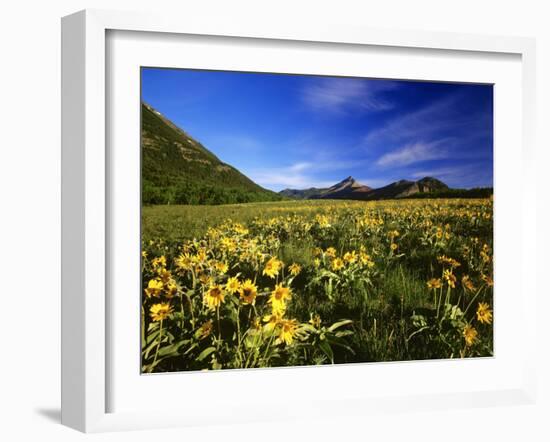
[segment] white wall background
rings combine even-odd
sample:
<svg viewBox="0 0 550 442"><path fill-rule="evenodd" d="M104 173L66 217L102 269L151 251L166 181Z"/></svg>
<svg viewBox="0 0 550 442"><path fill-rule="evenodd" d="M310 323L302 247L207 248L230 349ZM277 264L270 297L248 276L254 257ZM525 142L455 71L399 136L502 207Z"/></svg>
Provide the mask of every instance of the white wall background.
<svg viewBox="0 0 550 442"><path fill-rule="evenodd" d="M148 0L57 0L51 1L13 0L2 4L0 11L0 192L2 210L0 214L0 439L7 441L49 439L63 441L82 440L87 436L59 426L60 313L60 17L84 8L167 11L181 15L183 21L192 20L195 14L224 16L229 20L236 14L282 22L288 16L308 22L345 23L383 28L398 28L531 36L536 37L538 46L538 187L545 195L546 170L550 165L548 125L550 121L550 15L545 1L527 0L509 2L472 0L449 1L439 0L335 0L328 2L321 0L219 0L188 1ZM544 376L550 374L549 335L546 314L550 305L547 299L549 294L543 279L549 246L545 225L549 226L548 206L540 197L539 209L539 238L538 267L540 304L532 308L539 315L540 381L540 397L538 406L510 407L384 415L357 420L309 421L185 430L167 430L88 436L101 441L121 440L146 441L161 437L194 440L313 440L396 440L406 438L410 440L550 440L550 382Z"/></svg>

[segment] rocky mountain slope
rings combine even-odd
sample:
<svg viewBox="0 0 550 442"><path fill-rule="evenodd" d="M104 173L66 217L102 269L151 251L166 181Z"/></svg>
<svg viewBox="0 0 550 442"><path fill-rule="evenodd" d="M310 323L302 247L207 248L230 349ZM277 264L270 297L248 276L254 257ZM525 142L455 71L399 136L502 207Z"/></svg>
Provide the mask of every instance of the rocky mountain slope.
<svg viewBox="0 0 550 442"><path fill-rule="evenodd" d="M408 197L419 193L426 194L424 193L439 192L449 190L449 187L441 181L431 177L426 177L417 181L401 180L380 188L374 189L358 182L350 176L329 188L324 189L312 188L303 190L293 189L286 189L280 192L281 195L297 199L339 199L362 200L370 200L400 198Z"/></svg>
<svg viewBox="0 0 550 442"><path fill-rule="evenodd" d="M217 204L281 200L282 196L261 187L230 165L223 162L198 141L177 126L148 104L142 103L141 145L142 149L142 203L147 204Z"/></svg>

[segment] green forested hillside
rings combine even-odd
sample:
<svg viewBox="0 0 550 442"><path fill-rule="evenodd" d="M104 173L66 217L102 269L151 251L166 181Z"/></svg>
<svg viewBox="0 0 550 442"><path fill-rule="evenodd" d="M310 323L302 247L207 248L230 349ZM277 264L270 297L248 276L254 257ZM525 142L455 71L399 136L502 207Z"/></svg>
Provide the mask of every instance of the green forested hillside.
<svg viewBox="0 0 550 442"><path fill-rule="evenodd" d="M260 187L233 167L220 161L214 154L147 104L142 104L142 204L220 204L282 200L282 196Z"/></svg>

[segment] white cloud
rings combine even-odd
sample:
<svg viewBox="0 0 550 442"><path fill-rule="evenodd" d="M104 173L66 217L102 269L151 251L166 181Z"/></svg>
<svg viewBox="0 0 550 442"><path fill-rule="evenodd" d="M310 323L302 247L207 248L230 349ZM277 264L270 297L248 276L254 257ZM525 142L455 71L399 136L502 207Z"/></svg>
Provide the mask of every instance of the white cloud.
<svg viewBox="0 0 550 442"><path fill-rule="evenodd" d="M349 111L361 110L368 111L381 111L393 108L393 104L381 96L385 92L397 88L397 83L388 81L376 80L369 80L350 78L325 78L307 86L303 91L302 99L312 110L333 113L346 113Z"/></svg>
<svg viewBox="0 0 550 442"><path fill-rule="evenodd" d="M303 162L302 163L298 163L294 164L288 168L290 171L295 172L300 172L309 169L313 166L311 163Z"/></svg>
<svg viewBox="0 0 550 442"><path fill-rule="evenodd" d="M288 170L280 169L282 170L275 170L271 172L260 172L251 174L250 177L253 181L266 188L281 190L285 188L300 189L304 189L312 187L316 187L320 188L329 187L334 184L333 182L321 181L309 176L289 173Z"/></svg>
<svg viewBox="0 0 550 442"><path fill-rule="evenodd" d="M302 189L313 187L323 188L332 186L335 182L320 179L314 174L331 169L329 164L321 165L317 166L316 164L305 162L299 162L286 167L282 167L256 170L250 171L246 174L254 181L263 187L280 190L285 188ZM342 164L334 164L336 171Z"/></svg>
<svg viewBox="0 0 550 442"><path fill-rule="evenodd" d="M442 145L447 140L436 140L438 141L427 142L417 142L408 144L403 147L385 154L380 157L375 164L385 167L392 167L403 166L424 161L438 159L446 158L448 154L447 150Z"/></svg>

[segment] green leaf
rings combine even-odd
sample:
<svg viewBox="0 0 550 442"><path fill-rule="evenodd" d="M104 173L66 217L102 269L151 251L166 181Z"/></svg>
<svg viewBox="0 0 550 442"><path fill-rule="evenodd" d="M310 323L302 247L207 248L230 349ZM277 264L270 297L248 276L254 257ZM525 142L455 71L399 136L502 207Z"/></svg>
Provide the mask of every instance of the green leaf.
<svg viewBox="0 0 550 442"><path fill-rule="evenodd" d="M352 323L354 321L350 320L342 320L331 325L328 329L331 332L341 327Z"/></svg>
<svg viewBox="0 0 550 442"><path fill-rule="evenodd" d="M335 333L335 335L338 339L339 338L350 335L354 334L354 332L350 330L346 330L342 331L339 331Z"/></svg>
<svg viewBox="0 0 550 442"><path fill-rule="evenodd" d="M170 345L162 348L159 351L158 355L162 357L169 356L177 356L179 353L179 348L187 342L189 341L187 340L185 341L181 341L175 344Z"/></svg>
<svg viewBox="0 0 550 442"><path fill-rule="evenodd" d="M203 360L215 351L217 349L214 347L208 347L200 353L196 360L198 361L202 361Z"/></svg>
<svg viewBox="0 0 550 442"><path fill-rule="evenodd" d="M156 340L159 335L160 331L158 330L155 331L147 335L146 339L146 343L148 344Z"/></svg>
<svg viewBox="0 0 550 442"><path fill-rule="evenodd" d="M319 346L320 348L323 352L328 357L332 364L334 364L334 357L333 352L329 344L326 340L319 342Z"/></svg>

